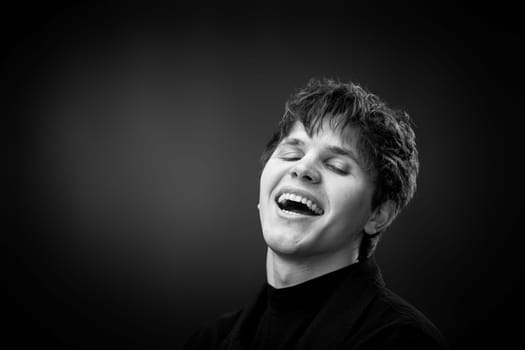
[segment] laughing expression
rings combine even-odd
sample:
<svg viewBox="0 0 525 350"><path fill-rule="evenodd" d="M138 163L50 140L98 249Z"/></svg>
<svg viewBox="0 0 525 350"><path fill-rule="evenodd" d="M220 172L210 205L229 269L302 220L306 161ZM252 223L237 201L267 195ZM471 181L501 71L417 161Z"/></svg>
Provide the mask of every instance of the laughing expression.
<svg viewBox="0 0 525 350"><path fill-rule="evenodd" d="M325 123L321 129L310 137L301 123L297 122L287 137L282 140L267 162L262 172L260 182L260 218L264 239L271 250L278 254L300 256L345 253L354 254L360 245L363 228L372 215L371 204L374 187L371 179L358 152L357 145L358 136L355 130L347 130L343 133L333 130Z"/></svg>

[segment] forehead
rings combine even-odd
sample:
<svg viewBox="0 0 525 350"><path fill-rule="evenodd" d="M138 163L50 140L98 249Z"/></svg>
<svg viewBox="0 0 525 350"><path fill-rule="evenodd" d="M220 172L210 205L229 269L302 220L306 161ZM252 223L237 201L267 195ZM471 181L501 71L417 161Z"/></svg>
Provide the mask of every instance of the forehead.
<svg viewBox="0 0 525 350"><path fill-rule="evenodd" d="M358 129L354 127L348 126L344 128L333 128L328 121L324 121L318 128L311 128L311 130L307 130L301 122L296 121L287 136L283 137L283 141L287 139L296 138L305 140L312 139L331 145L341 146L355 150L357 150L357 144L359 136Z"/></svg>

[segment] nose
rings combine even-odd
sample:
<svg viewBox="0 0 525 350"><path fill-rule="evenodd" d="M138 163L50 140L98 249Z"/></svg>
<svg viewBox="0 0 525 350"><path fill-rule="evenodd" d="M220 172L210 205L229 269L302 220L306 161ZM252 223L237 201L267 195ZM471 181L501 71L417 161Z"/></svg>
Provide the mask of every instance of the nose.
<svg viewBox="0 0 525 350"><path fill-rule="evenodd" d="M304 162L300 162L294 166L291 171L291 177L306 182L314 184L319 183L321 179L321 175L317 169L312 165L308 163L308 164Z"/></svg>

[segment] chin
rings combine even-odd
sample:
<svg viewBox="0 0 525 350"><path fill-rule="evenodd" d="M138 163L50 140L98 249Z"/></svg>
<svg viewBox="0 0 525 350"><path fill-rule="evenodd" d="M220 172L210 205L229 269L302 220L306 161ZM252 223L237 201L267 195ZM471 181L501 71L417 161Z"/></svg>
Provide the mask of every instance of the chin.
<svg viewBox="0 0 525 350"><path fill-rule="evenodd" d="M300 239L295 234L275 233L271 233L269 234L265 234L264 236L267 246L275 252L282 253L291 253L295 251L300 243Z"/></svg>
<svg viewBox="0 0 525 350"><path fill-rule="evenodd" d="M299 234L291 233L288 234L282 233L278 234L269 234L264 236L267 246L274 252L278 254L287 255L303 255L307 249L306 245L304 241L304 236Z"/></svg>

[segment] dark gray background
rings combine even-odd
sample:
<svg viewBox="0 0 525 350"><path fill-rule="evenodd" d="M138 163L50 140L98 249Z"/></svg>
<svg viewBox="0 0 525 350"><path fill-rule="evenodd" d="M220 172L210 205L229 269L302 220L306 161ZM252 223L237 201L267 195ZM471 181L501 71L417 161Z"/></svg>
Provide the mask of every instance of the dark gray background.
<svg viewBox="0 0 525 350"><path fill-rule="evenodd" d="M507 164L516 161L505 149L512 123L520 114L507 107L518 100L517 51L519 40L515 11L499 3L499 7L455 8L432 3L408 8L296 2L287 6L252 5L245 8L224 4L213 8L183 5L50 5L9 7L4 10L2 72L5 84L5 185L13 199L7 199L8 334L18 345L53 345L58 349L107 346L150 349L177 348L196 327L248 301L264 280L265 246L261 236L257 211L260 152L281 116L286 98L313 77L328 77L358 82L396 107L407 109L415 122L421 161L418 193L381 241L376 255L388 285L430 317L455 347L461 348L479 342L488 346L500 343L509 345L520 325L511 320L517 310L517 285L522 278L515 231L510 224L520 219L506 214L513 203L502 196L517 187L508 175Z"/></svg>

